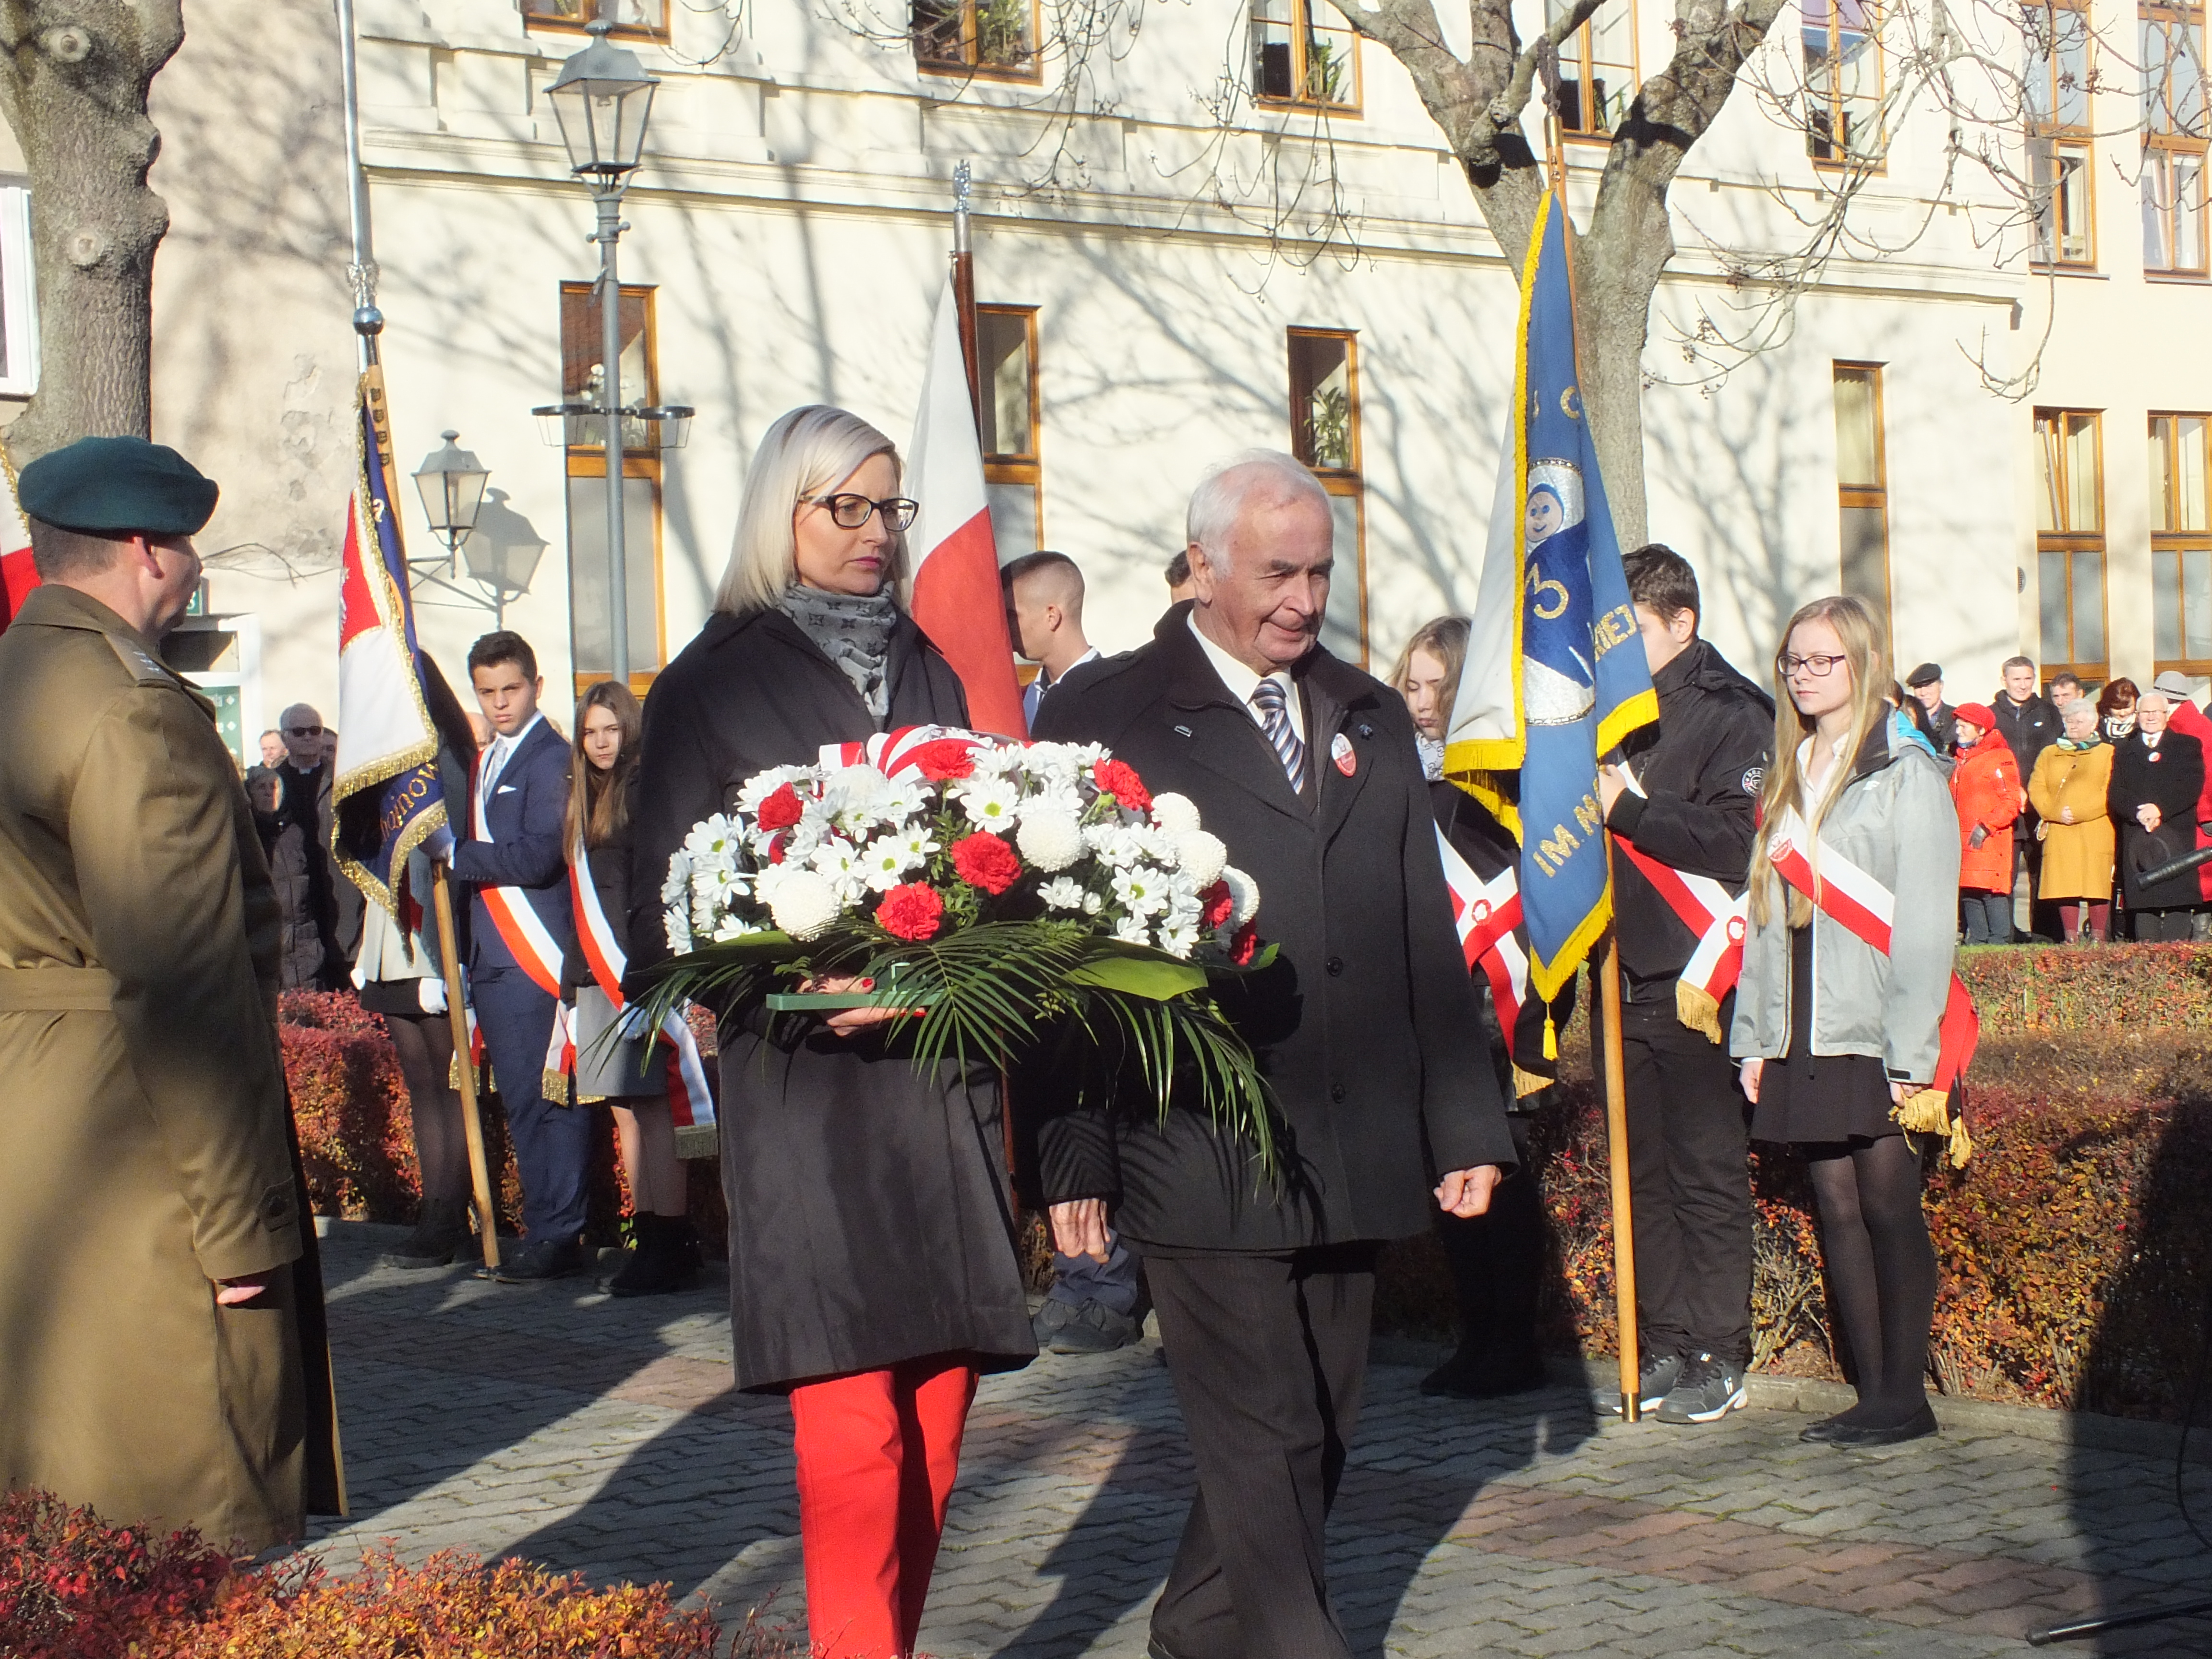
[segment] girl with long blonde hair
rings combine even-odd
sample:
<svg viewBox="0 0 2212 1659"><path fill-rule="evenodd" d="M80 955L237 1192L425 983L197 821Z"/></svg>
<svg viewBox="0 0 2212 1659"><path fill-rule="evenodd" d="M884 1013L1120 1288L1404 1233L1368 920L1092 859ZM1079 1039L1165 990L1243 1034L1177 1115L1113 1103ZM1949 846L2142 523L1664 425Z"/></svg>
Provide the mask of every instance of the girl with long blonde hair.
<svg viewBox="0 0 2212 1659"><path fill-rule="evenodd" d="M1776 732L1750 870L1750 921L1729 1044L1753 1107L1753 1138L1797 1145L1807 1157L1820 1212L1830 1289L1860 1397L1854 1408L1807 1428L1805 1440L1848 1445L1891 1444L1936 1431L1923 1387L1937 1269L1920 1201L1922 1163L1893 1114L1910 1093L1933 1083L1952 965L1960 840L1942 762L1885 695L1893 678L1885 628L1863 600L1840 596L1815 600L1792 617L1775 661ZM1802 849L1813 890L1846 864L1893 896L1889 950L1877 950L1786 881L1776 864Z"/></svg>

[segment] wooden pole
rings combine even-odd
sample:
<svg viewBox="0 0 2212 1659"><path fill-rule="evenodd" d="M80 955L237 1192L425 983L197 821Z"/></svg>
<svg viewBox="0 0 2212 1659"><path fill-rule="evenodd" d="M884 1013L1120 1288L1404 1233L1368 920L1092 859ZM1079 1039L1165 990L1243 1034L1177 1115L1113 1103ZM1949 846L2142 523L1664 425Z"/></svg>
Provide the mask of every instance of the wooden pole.
<svg viewBox="0 0 2212 1659"><path fill-rule="evenodd" d="M473 1194L484 1266L495 1270L501 1261L490 1180L476 1088L476 1074L471 1048L447 869L443 862L433 861L434 902L462 1102L465 1134L470 1162Z"/></svg>
<svg viewBox="0 0 2212 1659"><path fill-rule="evenodd" d="M1617 925L1607 933L1599 965L1603 1040L1603 1079L1609 1158L1619 1358L1618 1370L1624 1421L1633 1423L1640 1419L1639 1359L1630 1158L1627 1130L1622 1020L1622 990ZM1605 836L1609 878L1612 866L1612 835Z"/></svg>

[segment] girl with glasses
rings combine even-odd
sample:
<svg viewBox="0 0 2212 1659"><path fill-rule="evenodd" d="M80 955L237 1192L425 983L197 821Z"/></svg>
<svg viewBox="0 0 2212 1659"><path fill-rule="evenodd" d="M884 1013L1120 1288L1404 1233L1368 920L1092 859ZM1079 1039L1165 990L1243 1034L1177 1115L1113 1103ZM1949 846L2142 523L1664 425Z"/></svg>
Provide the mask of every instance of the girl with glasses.
<svg viewBox="0 0 2212 1659"><path fill-rule="evenodd" d="M897 1010L863 1009L770 1023L758 1003L726 1009L720 1020L720 1141L730 1225L730 1294L737 1386L787 1396L793 1413L808 1617L816 1659L896 1659L913 1653L978 1373L1022 1366L1036 1353L1007 1188L996 1071L950 1060L918 1071ZM908 614L900 457L887 437L851 413L818 405L792 410L773 424L749 469L732 556L706 627L658 678L646 705L629 886L630 994L667 951L661 894L671 857L695 823L730 807L744 781L772 766L815 763L821 748L908 725L969 725L960 680Z"/></svg>
<svg viewBox="0 0 2212 1659"><path fill-rule="evenodd" d="M1753 1108L1753 1138L1797 1145L1807 1157L1819 1206L1830 1295L1860 1399L1852 1409L1804 1430L1808 1441L1852 1445L1887 1445L1936 1431L1923 1388L1938 1274L1920 1200L1922 1160L1892 1115L1911 1092L1933 1082L1954 948L1960 836L1942 763L1885 696L1893 678L1884 628L1861 599L1838 596L1814 601L1792 617L1776 665L1776 731L1750 868L1750 921L1729 1043ZM1819 907L1777 866L1819 888L1825 860L1832 873L1844 862L1892 895L1891 935L1886 954Z"/></svg>

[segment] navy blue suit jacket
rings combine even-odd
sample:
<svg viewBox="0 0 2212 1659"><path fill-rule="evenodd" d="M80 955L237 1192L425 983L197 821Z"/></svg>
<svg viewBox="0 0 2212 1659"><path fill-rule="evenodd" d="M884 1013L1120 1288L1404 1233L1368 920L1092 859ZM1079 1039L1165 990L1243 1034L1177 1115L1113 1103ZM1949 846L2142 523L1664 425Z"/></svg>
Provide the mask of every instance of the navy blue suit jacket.
<svg viewBox="0 0 2212 1659"><path fill-rule="evenodd" d="M512 969L519 965L485 907L480 889L507 885L522 890L556 946L552 968L557 975L562 955L574 942L574 931L564 839L569 786L570 746L542 719L501 769L485 812L493 841L474 838L473 777L465 836L455 846L453 867L456 878L471 885L470 963L471 968Z"/></svg>

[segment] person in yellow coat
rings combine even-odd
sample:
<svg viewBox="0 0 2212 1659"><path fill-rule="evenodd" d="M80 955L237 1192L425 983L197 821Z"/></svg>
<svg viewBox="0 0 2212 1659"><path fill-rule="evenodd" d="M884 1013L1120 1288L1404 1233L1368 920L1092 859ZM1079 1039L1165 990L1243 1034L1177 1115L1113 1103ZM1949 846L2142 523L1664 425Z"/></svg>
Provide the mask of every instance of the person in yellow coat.
<svg viewBox="0 0 2212 1659"><path fill-rule="evenodd" d="M10 731L0 750L0 1484L46 1490L119 1522L196 1527L214 1543L255 1551L301 1534L305 1510L338 1506L321 1302L275 1024L280 915L240 777L205 703L160 659L158 641L184 615L201 573L191 538L213 512L217 488L173 451L135 438L86 439L29 464L19 481L41 579L0 640L0 699Z"/></svg>
<svg viewBox="0 0 2212 1659"><path fill-rule="evenodd" d="M2063 736L2040 753L2028 783L2029 800L2039 816L2043 854L2039 899L2057 902L2066 940L2105 942L2109 936L2116 854L2116 831L2106 804L2115 750L2100 735L2096 704L2085 697L2069 703L2063 712Z"/></svg>

